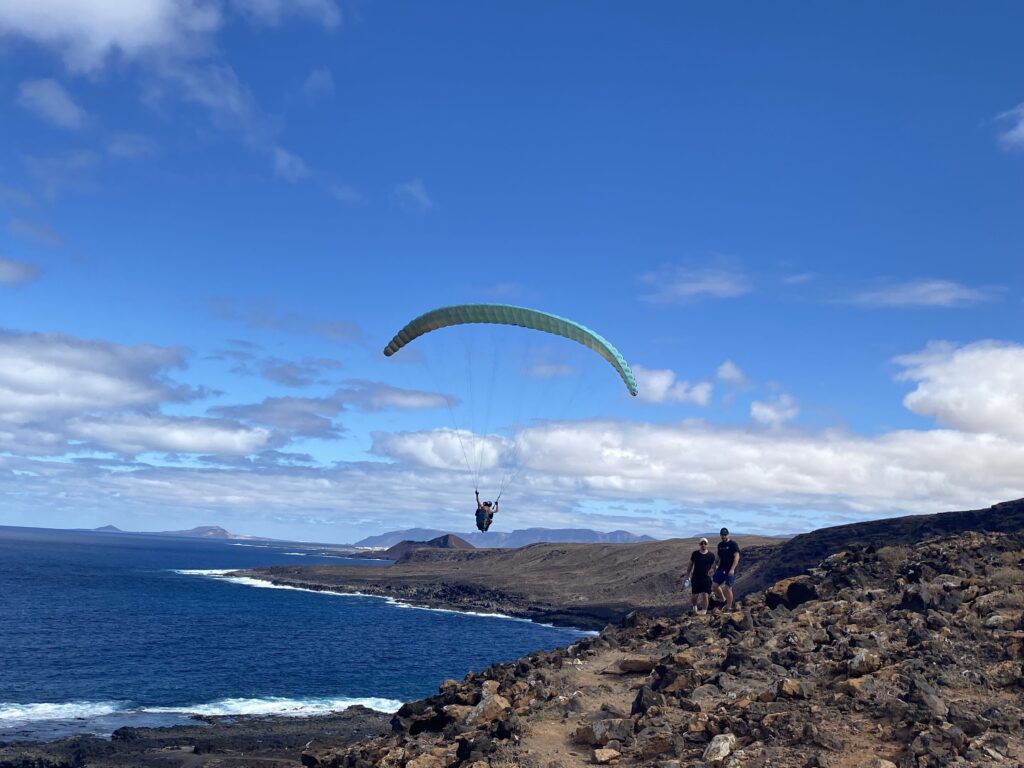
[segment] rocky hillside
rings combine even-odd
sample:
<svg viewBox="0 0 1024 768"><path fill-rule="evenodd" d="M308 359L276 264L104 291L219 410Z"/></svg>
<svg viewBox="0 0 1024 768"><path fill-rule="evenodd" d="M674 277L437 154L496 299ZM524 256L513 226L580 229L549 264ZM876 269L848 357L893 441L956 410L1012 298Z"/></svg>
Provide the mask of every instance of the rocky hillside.
<svg viewBox="0 0 1024 768"><path fill-rule="evenodd" d="M437 696L405 705L392 720L392 733L343 748L310 744L301 755L306 767L484 768L491 767L560 768L598 764L674 768L678 766L878 768L921 768L947 766L1018 766L1024 759L1024 534L968 533L907 546L856 546L832 556L807 575L788 579L749 599L735 612L676 620L632 614L622 623L560 651L540 653L441 685Z"/></svg>
<svg viewBox="0 0 1024 768"><path fill-rule="evenodd" d="M824 528L796 536L781 546L775 557L759 562L756 567L745 569L736 590L742 594L765 590L780 579L800 574L834 552L856 545L890 546L915 543L929 537L951 535L965 531L986 532L995 531L1012 532L1024 530L1024 499L1000 503L984 509L899 517Z"/></svg>
<svg viewBox="0 0 1024 768"><path fill-rule="evenodd" d="M392 546L382 553L378 552L366 553L368 557L378 558L399 561L406 557L413 551L419 549L448 549L473 550L474 546L455 534L446 534L426 541L412 541L408 540L402 541Z"/></svg>

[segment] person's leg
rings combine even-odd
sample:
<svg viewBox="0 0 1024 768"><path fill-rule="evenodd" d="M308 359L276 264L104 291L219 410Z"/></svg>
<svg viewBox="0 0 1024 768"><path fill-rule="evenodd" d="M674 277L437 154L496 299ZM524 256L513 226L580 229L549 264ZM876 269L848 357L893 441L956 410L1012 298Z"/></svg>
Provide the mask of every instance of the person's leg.
<svg viewBox="0 0 1024 768"><path fill-rule="evenodd" d="M691 599L690 597L691 607L691 613L696 614L698 609L699 595L695 593L691 593Z"/></svg>
<svg viewBox="0 0 1024 768"><path fill-rule="evenodd" d="M708 609L709 599L709 593L705 592L700 594L698 603L700 608L701 612L706 613Z"/></svg>
<svg viewBox="0 0 1024 768"><path fill-rule="evenodd" d="M722 593L722 583L723 581L721 572L717 571L716 572L713 577L713 582L712 591L713 599L717 602L724 602L725 599Z"/></svg>
<svg viewBox="0 0 1024 768"><path fill-rule="evenodd" d="M725 595L726 600L725 609L727 611L731 611L733 606L733 601L734 599L732 586L726 584L722 586L722 591Z"/></svg>

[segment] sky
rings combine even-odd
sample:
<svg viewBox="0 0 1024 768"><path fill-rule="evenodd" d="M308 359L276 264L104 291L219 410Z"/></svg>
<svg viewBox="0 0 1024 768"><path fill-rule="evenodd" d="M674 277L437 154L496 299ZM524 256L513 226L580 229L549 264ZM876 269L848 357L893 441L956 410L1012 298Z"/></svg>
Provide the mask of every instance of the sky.
<svg viewBox="0 0 1024 768"><path fill-rule="evenodd" d="M502 502L493 531L542 525L686 537L718 528L778 534L896 515L976 508L1024 496L1024 95L1018 43L1024 7L1014 2L962 3L393 3L338 0L0 0L0 524L166 530L216 524L242 534L334 543L412 526L471 531L475 489ZM640 391L634 399L606 361L572 341L522 329L468 326L435 330L388 359L381 350L404 323L433 308L464 303L512 303L571 318L609 339L632 366Z"/></svg>

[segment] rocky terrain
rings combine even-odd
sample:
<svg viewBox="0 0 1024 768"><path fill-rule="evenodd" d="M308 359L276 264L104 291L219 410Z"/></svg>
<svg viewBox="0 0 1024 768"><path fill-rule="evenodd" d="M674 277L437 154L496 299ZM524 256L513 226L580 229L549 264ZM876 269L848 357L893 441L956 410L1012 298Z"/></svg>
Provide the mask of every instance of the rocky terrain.
<svg viewBox="0 0 1024 768"><path fill-rule="evenodd" d="M598 630L639 607L652 615L678 615L686 600L680 597L680 582L696 542L676 539L628 544L536 544L516 549L466 549L412 548L394 565L378 568L350 566L279 566L241 571L237 574L302 588L386 596L422 606L505 614L543 622ZM737 537L742 550L741 574L758 566L780 545L779 540L755 537Z"/></svg>
<svg viewBox="0 0 1024 768"><path fill-rule="evenodd" d="M313 741L322 745L344 745L387 732L390 715L356 706L339 713L303 718L273 716L197 717L197 725L160 728L120 728L108 739L91 736L72 737L50 742L16 741L0 744L0 768L254 768L299 768L302 748Z"/></svg>
<svg viewBox="0 0 1024 768"><path fill-rule="evenodd" d="M965 531L986 532L1011 532L1024 531L1024 499L1000 503L984 509L898 517L823 528L795 536L781 546L775 555L742 569L742 580L736 585L739 592L746 593L765 590L778 580L799 574L833 553L855 545L891 546L918 542L926 538L953 534Z"/></svg>
<svg viewBox="0 0 1024 768"><path fill-rule="evenodd" d="M675 620L632 613L621 623L559 651L541 653L441 684L437 696L405 705L391 721L392 733L345 747L331 747L314 742L302 752L302 763L311 768L482 768L497 766L560 768L598 764L673 768L685 766L851 768L922 768L946 766L1018 766L1024 764L1024 534L968 533L907 546L856 546L832 556L807 575L789 578L748 599L736 611Z"/></svg>

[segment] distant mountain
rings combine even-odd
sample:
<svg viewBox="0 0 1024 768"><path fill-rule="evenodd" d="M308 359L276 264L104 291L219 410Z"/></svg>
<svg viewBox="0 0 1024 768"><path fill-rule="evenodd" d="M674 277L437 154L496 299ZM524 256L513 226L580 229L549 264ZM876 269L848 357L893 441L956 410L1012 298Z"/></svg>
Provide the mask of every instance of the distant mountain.
<svg viewBox="0 0 1024 768"><path fill-rule="evenodd" d="M506 532L493 531L485 533L477 532L456 534L463 540L476 548L516 548L542 542L565 543L634 543L655 540L651 537L619 530L606 533L585 529L560 529L530 528ZM353 545L359 547L390 547L402 541L422 541L444 536L447 532L433 529L414 528L398 531L390 532L362 539Z"/></svg>
<svg viewBox="0 0 1024 768"><path fill-rule="evenodd" d="M405 540L394 545L381 554L375 555L386 559L399 561L415 549L457 549L470 550L476 547L454 534L446 534L426 541L415 541Z"/></svg>
<svg viewBox="0 0 1024 768"><path fill-rule="evenodd" d="M232 533L219 526L199 526L191 529L175 531L144 532L148 535L161 535L198 538L223 539L249 539L256 538ZM135 533L120 529L112 525L106 525L92 530L99 532L122 533Z"/></svg>
<svg viewBox="0 0 1024 768"><path fill-rule="evenodd" d="M368 537L357 542L352 546L361 547L378 547L385 548L390 547L404 540L415 541L425 541L445 535L447 531L432 529L412 528Z"/></svg>

